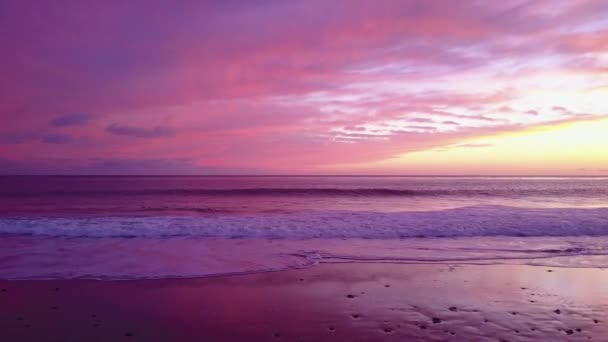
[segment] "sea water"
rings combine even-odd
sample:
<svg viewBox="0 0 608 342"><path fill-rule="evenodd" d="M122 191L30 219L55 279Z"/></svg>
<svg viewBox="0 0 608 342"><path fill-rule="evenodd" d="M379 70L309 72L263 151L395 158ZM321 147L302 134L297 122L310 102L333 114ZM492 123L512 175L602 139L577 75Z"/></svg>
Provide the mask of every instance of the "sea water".
<svg viewBox="0 0 608 342"><path fill-rule="evenodd" d="M184 176L176 177L118 176L114 177L78 176L0 176L0 279L75 278L123 279L208 276L280 270L313 266L319 263L389 262L394 263L510 263L551 266L586 267L608 267L608 178L595 177L395 177L253 176Z"/></svg>

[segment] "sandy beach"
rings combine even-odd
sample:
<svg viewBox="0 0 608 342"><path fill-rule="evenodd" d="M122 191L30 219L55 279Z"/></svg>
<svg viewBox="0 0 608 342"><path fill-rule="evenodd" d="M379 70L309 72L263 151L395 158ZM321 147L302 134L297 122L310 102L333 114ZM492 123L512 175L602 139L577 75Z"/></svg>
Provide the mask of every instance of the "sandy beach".
<svg viewBox="0 0 608 342"><path fill-rule="evenodd" d="M305 269L224 277L122 281L73 280L0 281L0 340L5 341L257 341L554 341L608 340L608 271L600 269L559 268L513 265L406 265L384 264L327 264Z"/></svg>

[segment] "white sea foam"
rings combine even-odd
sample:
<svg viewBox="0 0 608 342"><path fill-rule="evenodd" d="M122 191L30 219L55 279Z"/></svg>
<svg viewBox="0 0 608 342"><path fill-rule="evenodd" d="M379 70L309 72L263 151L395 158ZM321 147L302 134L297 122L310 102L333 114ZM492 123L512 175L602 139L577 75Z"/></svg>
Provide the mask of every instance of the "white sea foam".
<svg viewBox="0 0 608 342"><path fill-rule="evenodd" d="M608 208L584 209L538 209L482 206L438 211L386 213L372 212L321 211L280 214L132 217L5 217L0 220L0 279L78 278L118 279L184 277L196 277L271 271L313 266L318 263L353 263L362 262L479 264L498 263L577 267L608 267Z"/></svg>
<svg viewBox="0 0 608 342"><path fill-rule="evenodd" d="M520 208L496 206L479 206L473 207L434 211L386 213L378 212L332 211L321 211L290 213L271 213L248 215L176 216L110 217L8 217L0 218L0 233L15 235L39 235L55 237L84 237L99 238L106 237L159 238L178 237L201 238L258 238L281 239L338 238L393 239L416 237L516 236L595 236L608 235L608 208L583 209L579 208L552 209L548 208Z"/></svg>

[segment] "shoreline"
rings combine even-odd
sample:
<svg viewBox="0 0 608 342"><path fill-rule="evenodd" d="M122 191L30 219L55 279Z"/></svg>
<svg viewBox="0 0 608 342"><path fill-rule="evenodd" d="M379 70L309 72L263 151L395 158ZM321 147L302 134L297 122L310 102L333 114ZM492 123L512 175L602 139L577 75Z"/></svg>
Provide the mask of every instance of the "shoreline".
<svg viewBox="0 0 608 342"><path fill-rule="evenodd" d="M130 280L0 280L0 341L112 341L129 340L152 341L197 341L204 339L219 341L334 341L339 340L362 341L466 341L599 340L608 335L608 270L589 268L553 268L542 266L508 265L474 265L386 264L359 263L355 264L321 264L310 268L252 274L197 278Z"/></svg>
<svg viewBox="0 0 608 342"><path fill-rule="evenodd" d="M219 238L194 239L190 238L70 238L66 237L48 238L41 236L4 236L0 241L0 279L10 280L94 279L105 280L184 279L214 276L244 275L262 272L275 272L321 265L340 264L365 264L372 263L414 265L419 264L443 265L450 264L490 265L505 264L557 267L573 267L608 268L608 236L594 237L589 236L567 237L548 236L542 237L476 237L384 239L304 239L297 240L250 238L233 239Z"/></svg>

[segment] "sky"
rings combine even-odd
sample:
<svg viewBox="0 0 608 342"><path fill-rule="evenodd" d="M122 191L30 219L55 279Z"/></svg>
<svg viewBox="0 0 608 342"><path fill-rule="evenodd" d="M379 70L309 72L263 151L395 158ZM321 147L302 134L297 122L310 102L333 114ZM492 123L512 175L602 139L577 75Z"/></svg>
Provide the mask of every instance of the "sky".
<svg viewBox="0 0 608 342"><path fill-rule="evenodd" d="M0 2L0 34L3 52L0 61L0 174L341 174L526 175L608 175L608 2L603 0L505 0L501 1L385 0L347 0L89 1L85 0L42 2L7 0Z"/></svg>

